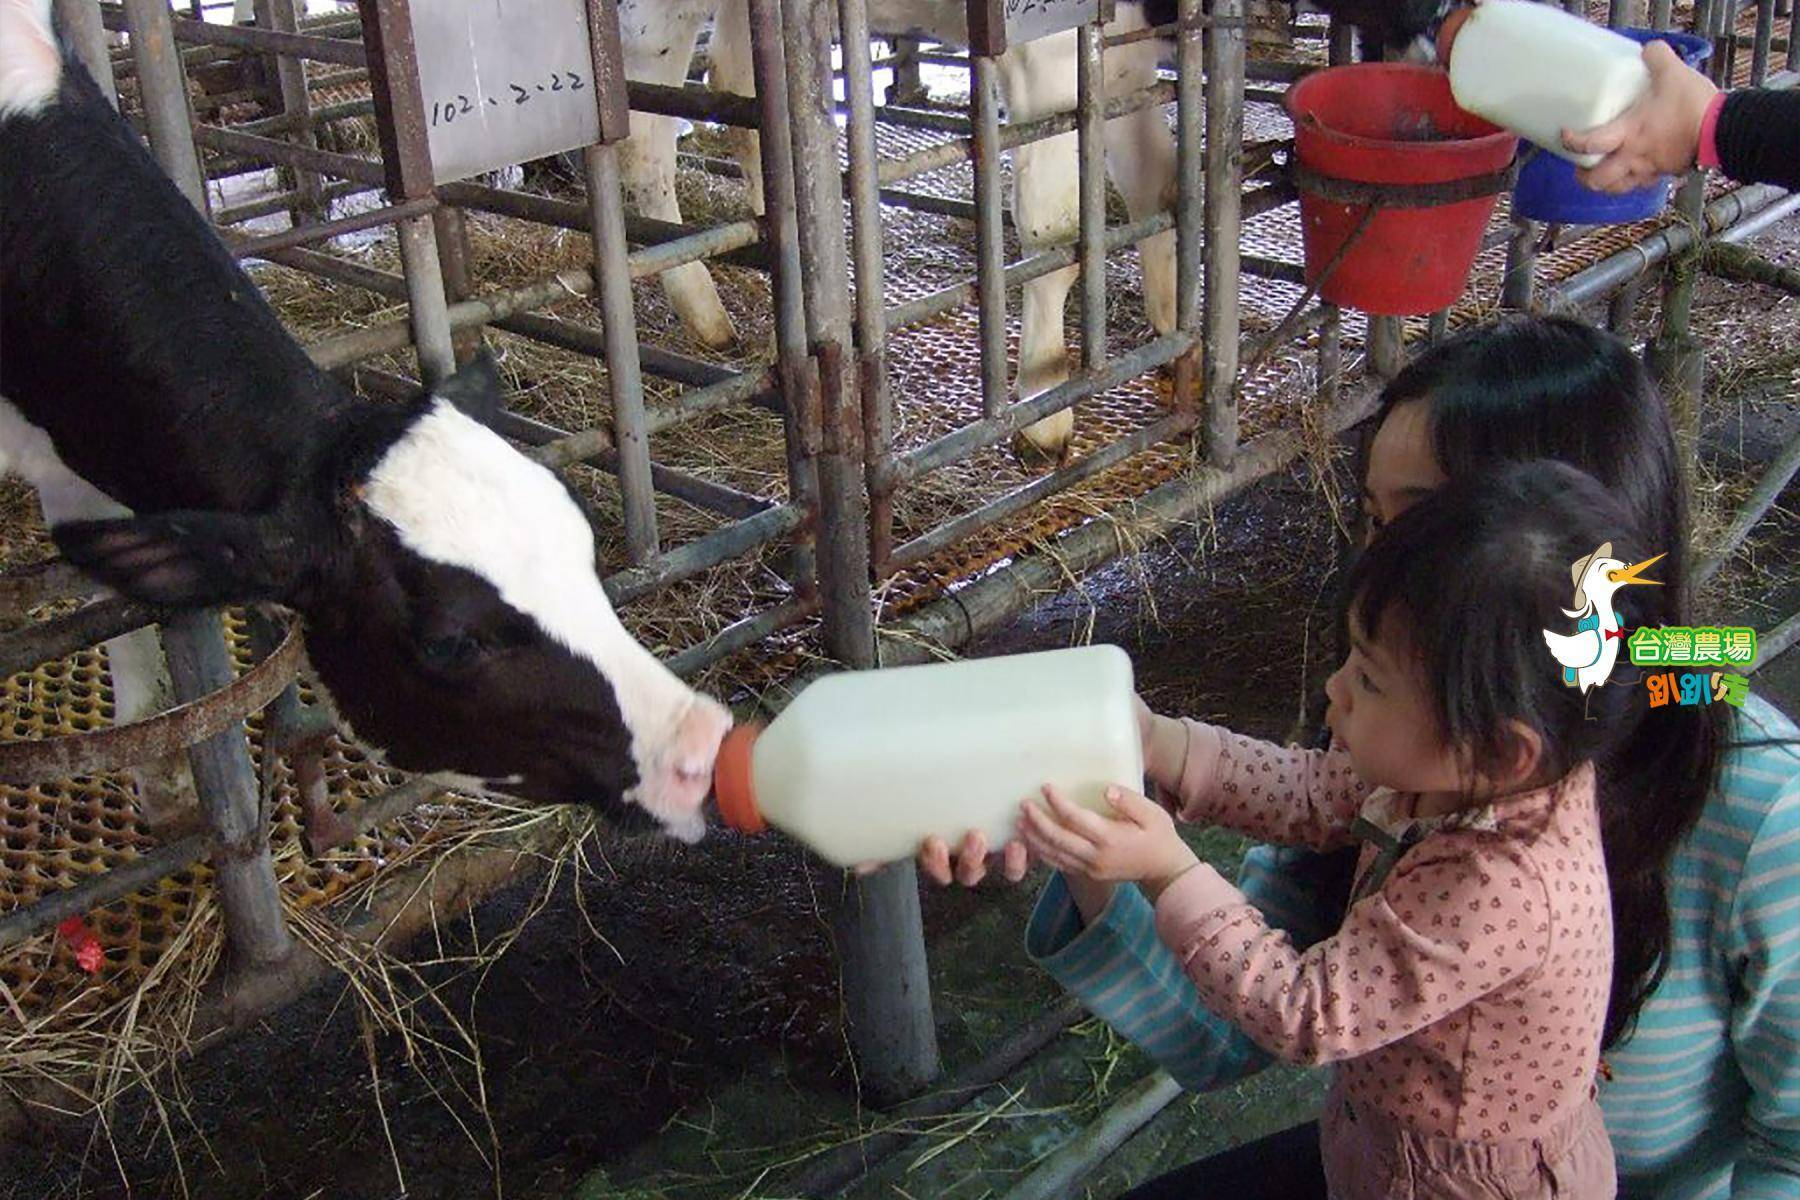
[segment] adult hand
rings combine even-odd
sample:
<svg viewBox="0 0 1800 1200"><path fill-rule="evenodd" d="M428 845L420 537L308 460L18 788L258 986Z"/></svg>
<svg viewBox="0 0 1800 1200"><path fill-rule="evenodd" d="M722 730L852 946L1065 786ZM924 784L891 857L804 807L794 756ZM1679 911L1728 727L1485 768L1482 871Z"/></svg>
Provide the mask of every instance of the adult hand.
<svg viewBox="0 0 1800 1200"><path fill-rule="evenodd" d="M1577 179L1587 187L1601 191L1619 193L1649 185L1662 175L1686 171L1697 159L1702 124L1708 107L1718 90L1705 75L1687 66L1667 42L1658 40L1645 45L1642 56L1651 78L1647 92L1615 120L1584 132L1563 131L1563 146L1577 153L1605 155L1595 167L1577 170Z"/></svg>
<svg viewBox="0 0 1800 1200"><path fill-rule="evenodd" d="M965 837L953 863L948 845L942 837L930 836L922 843L917 859L919 870L938 885L948 885L953 879L967 887L975 886L986 876L990 868L990 857L998 857L1002 874L1009 882L1016 883L1022 880L1030 865L1030 857L1025 843L1018 840L1008 841L997 855L991 856L985 835L978 831L970 831Z"/></svg>

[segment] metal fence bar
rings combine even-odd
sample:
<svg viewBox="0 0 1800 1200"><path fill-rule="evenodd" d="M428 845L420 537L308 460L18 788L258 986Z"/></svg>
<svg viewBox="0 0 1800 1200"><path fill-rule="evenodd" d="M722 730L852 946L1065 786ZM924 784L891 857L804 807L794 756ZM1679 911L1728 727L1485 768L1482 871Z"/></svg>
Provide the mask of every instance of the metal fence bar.
<svg viewBox="0 0 1800 1200"><path fill-rule="evenodd" d="M818 598L795 596L767 610L732 623L702 642L677 653L666 660L667 667L679 677L688 678L711 665L815 614L818 608Z"/></svg>
<svg viewBox="0 0 1800 1200"><path fill-rule="evenodd" d="M396 227L403 271L408 287L409 314L407 324L417 356L421 377L428 387L454 373L456 367L448 305L433 224L429 214L404 218Z"/></svg>
<svg viewBox="0 0 1800 1200"><path fill-rule="evenodd" d="M1080 483L1107 470L1153 446L1185 434L1194 427L1195 413L1174 411L1075 461L912 539L898 547L888 560L878 564L877 575L891 574L926 559L1042 499Z"/></svg>
<svg viewBox="0 0 1800 1200"><path fill-rule="evenodd" d="M1693 229L1684 222L1674 222L1658 230L1644 240L1606 258L1548 290L1546 307L1574 308L1608 294L1638 278L1672 254L1686 249L1693 241ZM1773 185L1750 185L1722 195L1706 206L1704 229L1726 241L1742 240L1800 209L1800 195L1791 195Z"/></svg>
<svg viewBox="0 0 1800 1200"><path fill-rule="evenodd" d="M977 298L976 284L969 282L952 285L887 310L884 321L889 332L923 322L965 306ZM1003 276L1004 286L1009 289L1076 263L1076 245L1071 241L1036 253L1007 266ZM1110 251L1174 227L1175 217L1166 210L1129 224L1107 228L1104 246Z"/></svg>
<svg viewBox="0 0 1800 1200"><path fill-rule="evenodd" d="M504 317L533 310L566 299L591 293L596 285L591 270L568 268L552 276L511 289L470 298L447 307L450 330L492 323ZM409 322L398 319L314 343L308 348L315 360L327 369L335 369L366 358L403 349L410 343ZM707 256L709 230L676 249L664 246L627 255L627 274L632 280L660 273L667 265L645 266L647 252L659 254L655 261L669 265L669 258L692 262Z"/></svg>
<svg viewBox="0 0 1800 1200"><path fill-rule="evenodd" d="M268 844L268 820L260 805L256 777L241 724L191 748L188 756L203 817L218 843L213 859L234 971L249 970L284 959L293 946L284 922ZM125 0L125 10L131 22L133 51L140 74L140 92L152 133L152 148L160 164L204 218L206 210L205 187L190 129L185 86L165 0ZM236 677L224 639L222 618L216 610L195 610L170 616L162 625L162 643L177 701L194 701L229 686Z"/></svg>
<svg viewBox="0 0 1800 1200"><path fill-rule="evenodd" d="M749 129L758 129L761 125L760 111L752 97L691 86L679 87L631 81L628 87L629 104L632 111L703 121Z"/></svg>
<svg viewBox="0 0 1800 1200"><path fill-rule="evenodd" d="M174 40L185 43L277 54L352 67L367 67L368 61L364 46L354 34L348 37L321 36L315 33L301 34L236 25L205 23L186 18L174 18L171 23ZM125 0L128 22L135 38L138 25L134 6L140 0Z"/></svg>
<svg viewBox="0 0 1800 1200"><path fill-rule="evenodd" d="M436 197L428 197L320 223L299 225L276 234L248 239L227 239L227 243L234 257L241 259L258 256L269 252L323 242L344 234L380 227L423 214L428 214L439 207ZM296 199L303 203L305 198L300 192L293 192Z"/></svg>
<svg viewBox="0 0 1800 1200"><path fill-rule="evenodd" d="M1201 288L1205 260L1203 247L1204 219L1205 159L1203 145L1204 97L1201 85L1205 63L1200 0L1180 0L1176 35L1178 193L1176 215L1177 242L1176 329L1191 338L1194 348L1176 360L1174 372L1174 401L1179 410L1197 413L1204 369Z"/></svg>
<svg viewBox="0 0 1800 1200"><path fill-rule="evenodd" d="M1097 22L1083 25L1077 29L1077 80L1079 220L1078 238L1081 279L1082 363L1089 370L1099 370L1106 360L1107 322L1105 247L1106 209L1105 121L1103 114L1105 89L1101 27Z"/></svg>
<svg viewBox="0 0 1800 1200"><path fill-rule="evenodd" d="M268 814L264 812L242 722L235 722L231 728L189 749L189 758L202 813L216 840L212 858L234 971L247 971L283 960L292 950L293 941L285 926L268 838ZM193 610L172 615L163 625L165 653L177 698L188 699L206 695L230 683L236 677L225 642L222 618L216 610Z"/></svg>
<svg viewBox="0 0 1800 1200"><path fill-rule="evenodd" d="M131 48L139 76L139 91L151 147L162 169L203 216L208 212L205 181L194 145L185 78L171 31L171 18L166 0L123 0L132 31Z"/></svg>
<svg viewBox="0 0 1800 1200"><path fill-rule="evenodd" d="M265 135L291 132L303 126L312 129L334 120L370 116L376 111L373 100L360 99L345 101L308 110L303 114L285 112L256 120L233 124L229 127L240 132ZM282 58L283 63L293 63L297 60Z"/></svg>
<svg viewBox="0 0 1800 1200"><path fill-rule="evenodd" d="M1238 443L1237 382L1240 327L1240 255L1243 207L1242 170L1245 88L1244 0L1212 0L1210 14L1214 22L1205 34L1205 219L1203 320L1205 336L1206 415L1202 427L1202 444L1208 461L1223 466L1230 464Z"/></svg>
<svg viewBox="0 0 1800 1200"><path fill-rule="evenodd" d="M877 181L885 186L969 160L974 157L972 138L956 138L901 156L882 160ZM1077 130L1078 116L1073 110L1026 122L1008 123L1000 127L997 144L1002 151ZM1175 98L1175 84L1160 82L1107 100L1105 111L1108 121L1147 108L1165 106Z"/></svg>
<svg viewBox="0 0 1800 1200"><path fill-rule="evenodd" d="M1750 81L1750 87L1761 87L1767 79L1771 64L1775 16L1775 0L1756 0L1757 15Z"/></svg>
<svg viewBox="0 0 1800 1200"><path fill-rule="evenodd" d="M192 128L192 140L200 146L247 157L262 163L310 169L326 175L379 187L385 186L387 181L382 166L378 161L298 146L283 141L199 123Z"/></svg>
<svg viewBox="0 0 1800 1200"><path fill-rule="evenodd" d="M288 189L235 205L215 209L212 218L215 225L221 229L250 220L289 210L299 198L299 192ZM379 186L348 181L324 185L320 197L322 204L328 206L336 200L379 190Z"/></svg>
<svg viewBox="0 0 1800 1200"><path fill-rule="evenodd" d="M934 660L943 648L964 646L1046 595L1066 589L1069 578L1169 532L1222 499L1296 460L1304 451L1307 435L1298 429L1280 429L1257 436L1245 444L1228 469L1210 464L1160 487L1112 515L1096 519L1058 538L1052 553L1025 556L942 599L930 603L887 630L881 645L884 667ZM1365 387L1345 396L1319 415L1318 428L1331 437L1366 417L1374 410L1378 393Z"/></svg>
<svg viewBox="0 0 1800 1200"><path fill-rule="evenodd" d="M585 149L584 164L592 213L594 261L605 340L608 388L611 401L627 553L633 564L642 564L658 552L658 535L642 384L623 213L623 187L615 145L599 144Z"/></svg>
<svg viewBox="0 0 1800 1200"><path fill-rule="evenodd" d="M670 551L663 552L645 561L607 576L603 582L611 602L621 607L654 591L701 573L781 537L801 527L810 514L790 503L732 523Z"/></svg>
<svg viewBox="0 0 1800 1200"><path fill-rule="evenodd" d="M826 641L831 654L853 670L876 665L860 412L856 402L854 373L846 369L850 344L848 274L831 89L832 10L828 4L794 1L784 11L797 210L807 297L807 330L818 372L821 422L819 457L819 580ZM878 1101L910 1095L938 1075L939 1066L915 870L910 860L849 882L835 915L849 1037L860 1066L859 1080Z"/></svg>
<svg viewBox="0 0 1800 1200"><path fill-rule="evenodd" d="M0 635L0 678L6 678L146 626L159 618L159 610L119 597L110 597L89 603L67 615L28 624L17 630Z"/></svg>
<svg viewBox="0 0 1800 1200"><path fill-rule="evenodd" d="M878 153L875 130L872 68L869 61L869 34L864 0L839 0L840 41L845 93L849 111L848 146L849 157L848 190L852 221L851 237L855 274L855 337L863 427L865 480L875 479L890 454L894 415L887 368L881 202L876 182ZM871 487L869 491L869 534L872 558L880 558L892 537L892 497Z"/></svg>
<svg viewBox="0 0 1800 1200"><path fill-rule="evenodd" d="M55 10L65 44L75 53L110 104L116 109L118 105L117 89L98 0L56 0Z"/></svg>
<svg viewBox="0 0 1800 1200"><path fill-rule="evenodd" d="M291 130L297 143L305 148L316 148L314 119L311 111L310 94L302 61L291 56L275 55L274 67L282 109L282 120L292 123ZM321 218L324 211L322 196L323 181L317 173L302 168L294 170L295 186L299 198L292 215L295 224ZM280 32L297 33L295 0L256 0L256 16L258 24Z"/></svg>
<svg viewBox="0 0 1800 1200"><path fill-rule="evenodd" d="M776 506L774 502L661 464L651 463L651 482L656 491L729 518L740 519L758 514ZM543 446L558 443L572 436L569 431L513 412L504 411L497 414L492 426L503 435L531 446ZM602 448L583 458L571 460L616 475L619 469L619 456L613 448Z"/></svg>
<svg viewBox="0 0 1800 1200"><path fill-rule="evenodd" d="M996 415L965 425L897 458L892 483L907 483L966 457L1080 401L1168 363L1192 347L1192 336L1175 330L1107 362L1099 372L1082 371L1074 377L1031 398L1008 406ZM1230 357L1235 362L1238 350L1234 345Z"/></svg>
<svg viewBox="0 0 1800 1200"><path fill-rule="evenodd" d="M212 851L212 837L205 833L195 833L169 843L153 847L140 856L110 868L78 884L49 893L33 903L12 910L0 917L0 951L50 929L68 917L85 915L158 883L161 879L187 869L203 859Z"/></svg>
<svg viewBox="0 0 1800 1200"><path fill-rule="evenodd" d="M1341 395L1342 375L1342 341L1341 312L1338 306L1327 303L1320 305L1321 313L1315 381L1315 389L1320 400L1333 405Z"/></svg>
<svg viewBox="0 0 1800 1200"><path fill-rule="evenodd" d="M633 279L640 278L704 256L765 270L771 269L766 256L756 249L760 226L755 220L733 221L710 227L696 227L629 215L625 216L627 239L653 248L685 239L699 239L673 252L678 257L648 256L644 250L633 252ZM441 200L465 208L586 233L591 232L591 215L587 205L465 182L440 185L435 189Z"/></svg>
<svg viewBox="0 0 1800 1200"><path fill-rule="evenodd" d="M977 250L976 283L982 405L984 415L993 416L1006 404L1008 375L1006 339L1007 312L1001 183L998 68L993 57L972 56L971 104L975 130L971 143L975 192Z"/></svg>
<svg viewBox="0 0 1800 1200"><path fill-rule="evenodd" d="M818 431L816 374L809 359L798 223L793 141L784 135L760 139L778 374L783 402L783 426L791 502L809 513L818 511L819 491L817 469ZM749 0L753 73L764 129L785 130L791 128L784 29L780 0ZM817 596L815 544L809 531L796 539L791 579L802 596Z"/></svg>
<svg viewBox="0 0 1800 1200"><path fill-rule="evenodd" d="M1539 234L1538 222L1515 214L1511 217L1506 261L1502 282L1500 302L1504 307L1522 312L1530 311L1532 303L1536 262L1536 245Z"/></svg>

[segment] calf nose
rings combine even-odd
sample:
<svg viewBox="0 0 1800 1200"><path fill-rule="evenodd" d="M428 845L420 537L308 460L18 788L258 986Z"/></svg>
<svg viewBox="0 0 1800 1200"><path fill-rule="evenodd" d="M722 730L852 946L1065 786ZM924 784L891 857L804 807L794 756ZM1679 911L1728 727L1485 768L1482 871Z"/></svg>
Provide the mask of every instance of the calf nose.
<svg viewBox="0 0 1800 1200"><path fill-rule="evenodd" d="M712 774L722 740L734 722L724 706L706 696L696 695L672 730L658 762L646 804L678 837L698 832L704 826L700 811L711 788Z"/></svg>

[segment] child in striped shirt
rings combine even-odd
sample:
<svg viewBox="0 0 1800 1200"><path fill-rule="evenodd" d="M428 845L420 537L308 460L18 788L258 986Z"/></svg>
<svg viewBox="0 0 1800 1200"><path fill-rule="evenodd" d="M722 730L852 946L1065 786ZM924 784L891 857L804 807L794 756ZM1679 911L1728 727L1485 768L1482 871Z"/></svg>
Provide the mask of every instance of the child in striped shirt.
<svg viewBox="0 0 1800 1200"><path fill-rule="evenodd" d="M1613 931L1607 873L1643 865L1605 860L1595 770L1633 730L1641 694L1622 688L1570 689L1543 639L1568 625L1569 568L1603 542L1636 540L1623 509L1587 475L1547 461L1451 484L1396 523L1356 564L1347 589L1353 651L1330 683L1331 725L1344 756L1283 750L1204 725L1152 720L1149 777L1176 799L1182 817L1323 848L1363 841L1355 899L1340 931L1303 953L1188 847L1160 806L1120 793L1111 821L1048 795L1049 807L1026 806L1023 840L1044 862L1087 879L1136 882L1155 909L1157 930L1208 1007L1235 1022L1269 1052L1292 1061L1339 1064L1321 1124L1317 1178L1233 1179L1231 1196L1329 1194L1342 1200L1493 1196L1609 1200L1616 1186L1612 1156L1594 1094L1595 1068L1611 990ZM1622 561L1610 571L1621 624L1635 607ZM1201 1166L1182 1180L1186 1194L1210 1196L1219 1185Z"/></svg>

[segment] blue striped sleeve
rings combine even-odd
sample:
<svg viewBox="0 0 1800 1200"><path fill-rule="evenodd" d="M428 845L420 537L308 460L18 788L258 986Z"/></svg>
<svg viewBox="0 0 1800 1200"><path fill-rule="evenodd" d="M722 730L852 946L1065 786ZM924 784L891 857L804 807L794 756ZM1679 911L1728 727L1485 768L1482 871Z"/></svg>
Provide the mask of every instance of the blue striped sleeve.
<svg viewBox="0 0 1800 1200"><path fill-rule="evenodd" d="M1771 769L1784 764L1788 770L1745 858L1725 947L1733 962L1741 989L1732 1010L1731 1037L1735 1057L1750 1089L1745 1116L1746 1146L1732 1173L1732 1200L1791 1200L1800 1195L1800 784L1791 755L1759 754ZM1743 772L1747 784L1755 772Z"/></svg>
<svg viewBox="0 0 1800 1200"><path fill-rule="evenodd" d="M1225 1019L1207 1010L1174 956L1157 937L1152 907L1135 885L1116 886L1111 900L1092 925L1085 925L1060 872L1047 885L1027 925L1026 946L1029 956L1094 1014L1137 1045L1187 1089L1198 1092L1225 1086L1261 1069L1271 1058Z"/></svg>
<svg viewBox="0 0 1800 1200"><path fill-rule="evenodd" d="M1297 948L1305 949L1336 932L1336 925L1327 928L1322 924L1318 898L1305 875L1295 867L1320 855L1309 848L1260 844L1251 847L1245 854L1239 876L1239 887L1273 927L1286 931Z"/></svg>

